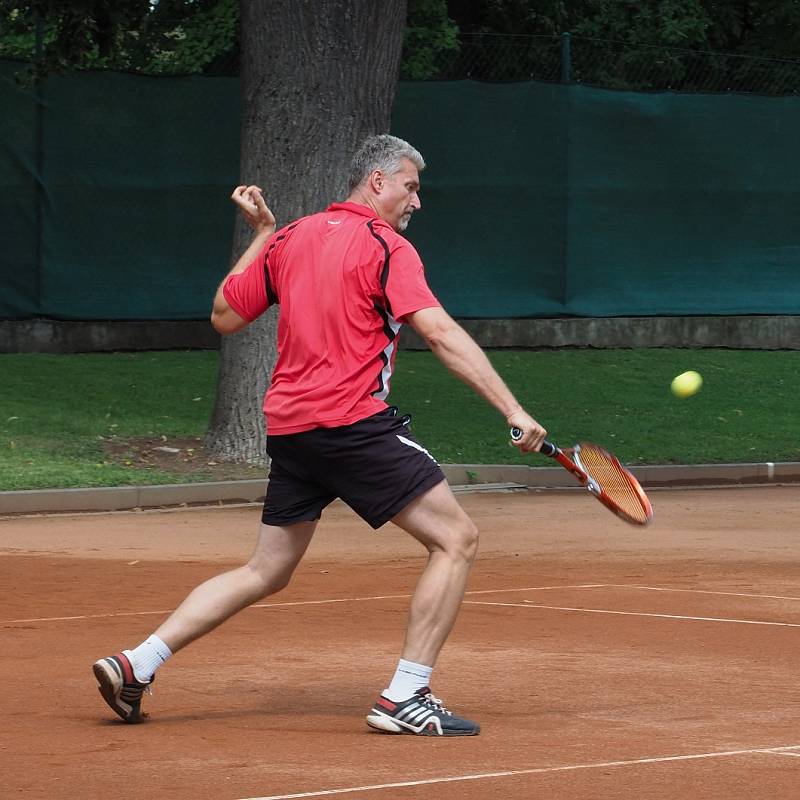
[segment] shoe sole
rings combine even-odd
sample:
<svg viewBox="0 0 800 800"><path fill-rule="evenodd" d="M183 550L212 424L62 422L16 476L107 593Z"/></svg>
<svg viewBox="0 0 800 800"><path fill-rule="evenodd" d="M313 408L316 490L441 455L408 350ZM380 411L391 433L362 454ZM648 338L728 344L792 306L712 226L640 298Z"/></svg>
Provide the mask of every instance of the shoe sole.
<svg viewBox="0 0 800 800"><path fill-rule="evenodd" d="M143 722L146 715L140 712L127 712L119 705L122 686L122 679L104 658L93 665L93 673L98 683L98 690L106 703L123 721L129 724L137 724Z"/></svg>
<svg viewBox="0 0 800 800"><path fill-rule="evenodd" d="M445 730L440 734L435 731L428 731L426 727L418 731L406 728L398 723L389 716L379 713L372 713L366 716L366 722L369 727L382 732L391 734L425 736L438 737L436 738L458 736L472 736L479 735L481 727L477 726L474 730L464 731Z"/></svg>

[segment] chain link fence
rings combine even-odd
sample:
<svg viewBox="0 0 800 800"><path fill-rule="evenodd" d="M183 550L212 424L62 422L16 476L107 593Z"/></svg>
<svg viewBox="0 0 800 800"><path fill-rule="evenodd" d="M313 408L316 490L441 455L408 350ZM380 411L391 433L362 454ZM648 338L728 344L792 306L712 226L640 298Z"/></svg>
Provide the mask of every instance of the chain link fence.
<svg viewBox="0 0 800 800"><path fill-rule="evenodd" d="M800 93L800 59L773 58L637 44L565 34L553 36L487 34L460 34L453 42L423 51L405 50L400 78L408 80L458 80L469 79L494 82L536 81L583 84L598 87L639 91L710 92L738 92L771 95L792 95ZM203 51L208 54L204 62L190 64L179 45L185 34L177 23L171 27L127 36L119 54L90 66L144 74L199 74L217 77L239 75L238 41L233 29L228 38ZM34 38L32 34L23 45L19 37L12 49L0 38L0 58L12 58L28 62L28 72L35 59ZM421 62L426 66L421 70L412 66Z"/></svg>
<svg viewBox="0 0 800 800"><path fill-rule="evenodd" d="M457 51L439 56L437 72L429 77L443 80L472 79L490 81L514 81L531 80L583 84L600 87L645 91L712 92L746 92L763 94L788 95L800 93L800 59L778 59L691 50L670 47L635 45L618 41L572 36L526 36L483 34L461 34Z"/></svg>

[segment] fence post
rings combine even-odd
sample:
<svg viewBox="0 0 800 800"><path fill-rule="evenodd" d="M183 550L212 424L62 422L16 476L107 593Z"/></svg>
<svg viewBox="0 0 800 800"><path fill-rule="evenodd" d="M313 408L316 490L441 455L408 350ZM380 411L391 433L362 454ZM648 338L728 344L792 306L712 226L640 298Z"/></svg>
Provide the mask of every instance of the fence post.
<svg viewBox="0 0 800 800"><path fill-rule="evenodd" d="M561 36L561 83L568 84L572 82L571 55L571 36L569 32L564 32Z"/></svg>
<svg viewBox="0 0 800 800"><path fill-rule="evenodd" d="M42 310L44 211L44 102L44 79L43 58L44 36L44 19L37 9L35 13L35 69L34 79L35 83L34 94L35 101L34 134L35 193L34 198L35 250L35 290L37 313Z"/></svg>

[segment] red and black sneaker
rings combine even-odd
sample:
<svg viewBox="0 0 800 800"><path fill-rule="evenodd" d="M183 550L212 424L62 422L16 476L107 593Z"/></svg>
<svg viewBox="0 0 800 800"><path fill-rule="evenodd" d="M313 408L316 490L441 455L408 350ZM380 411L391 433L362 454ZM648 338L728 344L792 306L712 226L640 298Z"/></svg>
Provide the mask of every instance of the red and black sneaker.
<svg viewBox="0 0 800 800"><path fill-rule="evenodd" d="M394 702L383 696L379 697L371 712L366 718L367 724L371 727L385 732L429 736L460 736L479 735L480 729L478 724L460 717L445 708L440 700L433 696L429 687L420 688L410 699L400 702Z"/></svg>
<svg viewBox="0 0 800 800"><path fill-rule="evenodd" d="M93 666L93 672L99 684L98 688L105 701L124 722L133 724L143 722L146 715L141 710L142 695L146 689L149 693L153 679L146 682L139 682L134 674L132 666L127 656L123 653L118 653L112 656L97 661Z"/></svg>

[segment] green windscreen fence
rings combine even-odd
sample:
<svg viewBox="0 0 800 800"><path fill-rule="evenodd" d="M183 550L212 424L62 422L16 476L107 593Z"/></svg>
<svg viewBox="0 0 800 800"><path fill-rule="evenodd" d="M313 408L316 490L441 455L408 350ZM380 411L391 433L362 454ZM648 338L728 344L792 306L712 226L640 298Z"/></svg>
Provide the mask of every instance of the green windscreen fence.
<svg viewBox="0 0 800 800"><path fill-rule="evenodd" d="M407 232L421 254L433 289L453 315L478 318L578 316L800 314L800 166L796 154L800 133L800 99L732 95L641 94L534 82L501 84L461 81L400 83L391 131L415 144L426 157L420 212ZM11 77L18 66L0 62L0 318L125 319L205 319L213 292L229 263L234 214L228 195L239 179L238 81L227 78L154 78L98 72L50 79L39 89L18 87Z"/></svg>
<svg viewBox="0 0 800 800"><path fill-rule="evenodd" d="M0 64L0 232L0 318L20 318L36 316L66 319L196 319L208 317L211 295L229 263L235 210L228 197L238 181L239 137L238 83L233 79L157 78L100 72L48 79L41 89L18 88L10 78L19 65Z"/></svg>
<svg viewBox="0 0 800 800"><path fill-rule="evenodd" d="M422 211L409 230L425 259L431 284L456 313L470 317L774 314L800 314L800 98L711 95L644 94L535 83L504 85L460 82L404 84L396 105L394 132L417 143L431 166L423 178Z"/></svg>

